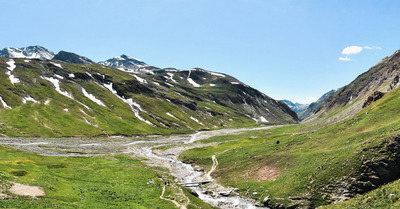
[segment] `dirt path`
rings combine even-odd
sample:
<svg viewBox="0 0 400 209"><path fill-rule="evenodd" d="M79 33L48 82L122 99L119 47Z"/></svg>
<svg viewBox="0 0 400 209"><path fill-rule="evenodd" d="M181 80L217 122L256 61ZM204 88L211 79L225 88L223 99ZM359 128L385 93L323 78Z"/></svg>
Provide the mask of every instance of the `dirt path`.
<svg viewBox="0 0 400 209"><path fill-rule="evenodd" d="M207 181L211 181L214 179L211 176L212 173L214 172L218 165L218 161L215 154L214 156L213 154L212 158L213 164L211 170L205 174L205 180Z"/></svg>
<svg viewBox="0 0 400 209"><path fill-rule="evenodd" d="M177 201L166 198L163 197L163 196L165 192L166 185L163 186L162 194L160 195L160 199L169 201L175 204L176 206L177 207L181 209L187 209L186 205L180 205Z"/></svg>

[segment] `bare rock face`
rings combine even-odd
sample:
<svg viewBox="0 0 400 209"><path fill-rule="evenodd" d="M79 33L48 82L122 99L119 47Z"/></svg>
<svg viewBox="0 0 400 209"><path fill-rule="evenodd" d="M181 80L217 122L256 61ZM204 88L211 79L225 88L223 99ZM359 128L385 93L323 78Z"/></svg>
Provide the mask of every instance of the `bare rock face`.
<svg viewBox="0 0 400 209"><path fill-rule="evenodd" d="M378 100L384 96L384 94L383 93L379 91L376 91L365 100L363 105L362 108L364 108L368 106L373 102Z"/></svg>
<svg viewBox="0 0 400 209"><path fill-rule="evenodd" d="M88 58L81 56L71 52L61 51L53 57L53 60L58 60L63 61L68 63L83 64L89 64L94 63L93 61Z"/></svg>

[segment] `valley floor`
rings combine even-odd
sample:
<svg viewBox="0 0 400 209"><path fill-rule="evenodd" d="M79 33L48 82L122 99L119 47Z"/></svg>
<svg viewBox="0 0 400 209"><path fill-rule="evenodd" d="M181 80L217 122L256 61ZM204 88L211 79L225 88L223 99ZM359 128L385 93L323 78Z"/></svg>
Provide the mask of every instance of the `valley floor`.
<svg viewBox="0 0 400 209"><path fill-rule="evenodd" d="M178 135L166 137L155 136L136 138L121 137L115 138L91 138L48 139L42 138L4 138L0 140L4 147L0 147L0 163L3 165L0 170L2 201L0 201L0 207L45 208L94 207L98 208L121 207L146 208L172 208L176 207L185 208L212 208L193 195L185 188L179 185L178 182L187 183L196 182L195 177L199 177L203 173L193 170L192 166L179 162L176 158L184 150L205 146L215 145L219 143L196 143L196 141L222 135L239 133L247 130L268 129L272 127L262 127L250 129L230 129L200 132L192 135ZM212 189L219 197L201 194L199 189L200 197L215 206L229 208L234 204L237 205L244 204L250 207L255 203L237 196L233 197L222 197L218 192L230 190L212 182ZM11 187L20 183L27 185L37 186L45 192L45 196L25 195L20 195L13 193ZM153 148L160 147L153 153ZM13 150L16 148L23 151Z"/></svg>
<svg viewBox="0 0 400 209"><path fill-rule="evenodd" d="M400 90L396 89L388 93L353 117L331 125L315 127L306 124L248 129L228 129L200 132L190 135L174 135L166 137L83 139L43 139L7 138L0 140L4 144L21 150L38 152L43 155L64 156L60 157L43 156L1 147L0 157L1 167L0 177L4 183L13 181L42 187L46 193L44 197L34 201L29 198L14 198L0 202L2 207L50 207L54 205L61 207L100 207L173 208L177 206L172 200L176 200L180 207L194 208L207 207L231 208L239 205L243 208L262 206L276 208L301 208L325 206L354 208L363 207L396 208L400 201L399 183L395 180L400 179L400 120L398 120L400 102L398 98ZM178 183L192 188L202 200L212 205L205 204ZM163 194L164 182L170 182ZM7 186L3 183L7 196Z"/></svg>

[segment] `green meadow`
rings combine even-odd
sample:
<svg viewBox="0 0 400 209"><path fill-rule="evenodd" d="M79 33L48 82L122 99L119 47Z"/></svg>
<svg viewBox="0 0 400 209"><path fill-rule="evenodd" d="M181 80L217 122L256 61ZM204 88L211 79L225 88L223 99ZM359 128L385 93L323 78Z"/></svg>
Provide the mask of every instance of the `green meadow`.
<svg viewBox="0 0 400 209"><path fill-rule="evenodd" d="M305 124L280 127L268 130L246 132L239 135L223 136L208 139L204 142L216 141L221 142L219 145L188 150L180 155L181 160L199 165L209 170L212 164L211 155L216 155L219 165L213 175L220 183L238 188L241 194L255 199L261 202L267 196L271 196L271 204L278 206L284 206L303 205L315 207L332 203L334 199L335 191L341 190L340 183L351 183L352 178L360 179L364 174L361 168L364 162L369 161L374 162L384 159L391 159L392 154L384 148L395 139L392 137L400 133L400 102L399 98L400 90L396 89L386 94L382 99L375 102L353 117L332 125L323 126L316 128ZM379 186L366 182L366 186L373 188ZM399 194L397 189L394 193ZM374 199L379 199L379 195Z"/></svg>
<svg viewBox="0 0 400 209"><path fill-rule="evenodd" d="M115 155L91 157L61 157L41 156L36 154L3 147L0 147L0 188L6 191L2 192L14 197L11 199L0 200L0 208L140 208L144 209L151 208L177 208L172 202L160 199L165 180L169 179L172 183L173 179L166 174L166 171L158 168L148 167L139 159L135 159L125 155ZM6 190L9 189L9 182L16 182L33 186L39 186L43 188L46 195L33 201L30 197L16 196ZM212 208L198 199L185 190L185 196L192 201L187 202L187 208ZM168 192L163 196L171 199L180 200L182 195L177 185L173 185L166 188Z"/></svg>

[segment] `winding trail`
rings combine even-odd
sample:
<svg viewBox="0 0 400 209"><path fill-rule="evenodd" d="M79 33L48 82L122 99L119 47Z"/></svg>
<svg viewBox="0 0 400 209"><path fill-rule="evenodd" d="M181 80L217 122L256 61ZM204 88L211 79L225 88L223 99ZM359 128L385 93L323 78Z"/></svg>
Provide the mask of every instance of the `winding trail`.
<svg viewBox="0 0 400 209"><path fill-rule="evenodd" d="M175 183L183 184L191 184L201 181L206 176L210 183L200 185L196 184L188 188L198 195L201 200L217 208L228 209L234 208L239 209L258 209L264 207L256 207L254 200L244 198L232 191L236 188L222 186L213 180L211 175L216 169L218 165L218 161L215 154L212 157L213 164L210 171L206 173L199 171L195 171L193 167L178 160L178 156L184 151L190 149L209 146L214 146L223 142L199 143L195 142L217 136L229 135L233 135L248 131L269 129L278 126L264 126L266 127L231 129L225 129L209 131L200 131L194 134L188 135L157 136L137 137L110 137L101 139L85 138L55 138L51 139L41 138L1 138L0 143L17 149L34 152L42 155L57 156L85 156L106 155L124 153L136 157L148 159L143 162L150 166L154 166L166 168L170 171L169 174L175 177ZM187 205L182 205L175 201L163 197L165 190L165 185L160 198L166 200L173 202L178 208L185 209ZM155 149L166 145L168 149ZM229 191L230 195L224 195Z"/></svg>
<svg viewBox="0 0 400 209"><path fill-rule="evenodd" d="M187 209L186 205L181 205L176 201L171 199L165 198L163 196L165 192L166 185L163 186L162 194L160 195L160 199L169 201L175 204L175 206L181 209Z"/></svg>
<svg viewBox="0 0 400 209"><path fill-rule="evenodd" d="M211 175L216 169L218 165L218 161L215 154L214 156L213 154L212 158L213 164L211 170L205 174L206 181L207 180L211 181L214 179L211 176Z"/></svg>

